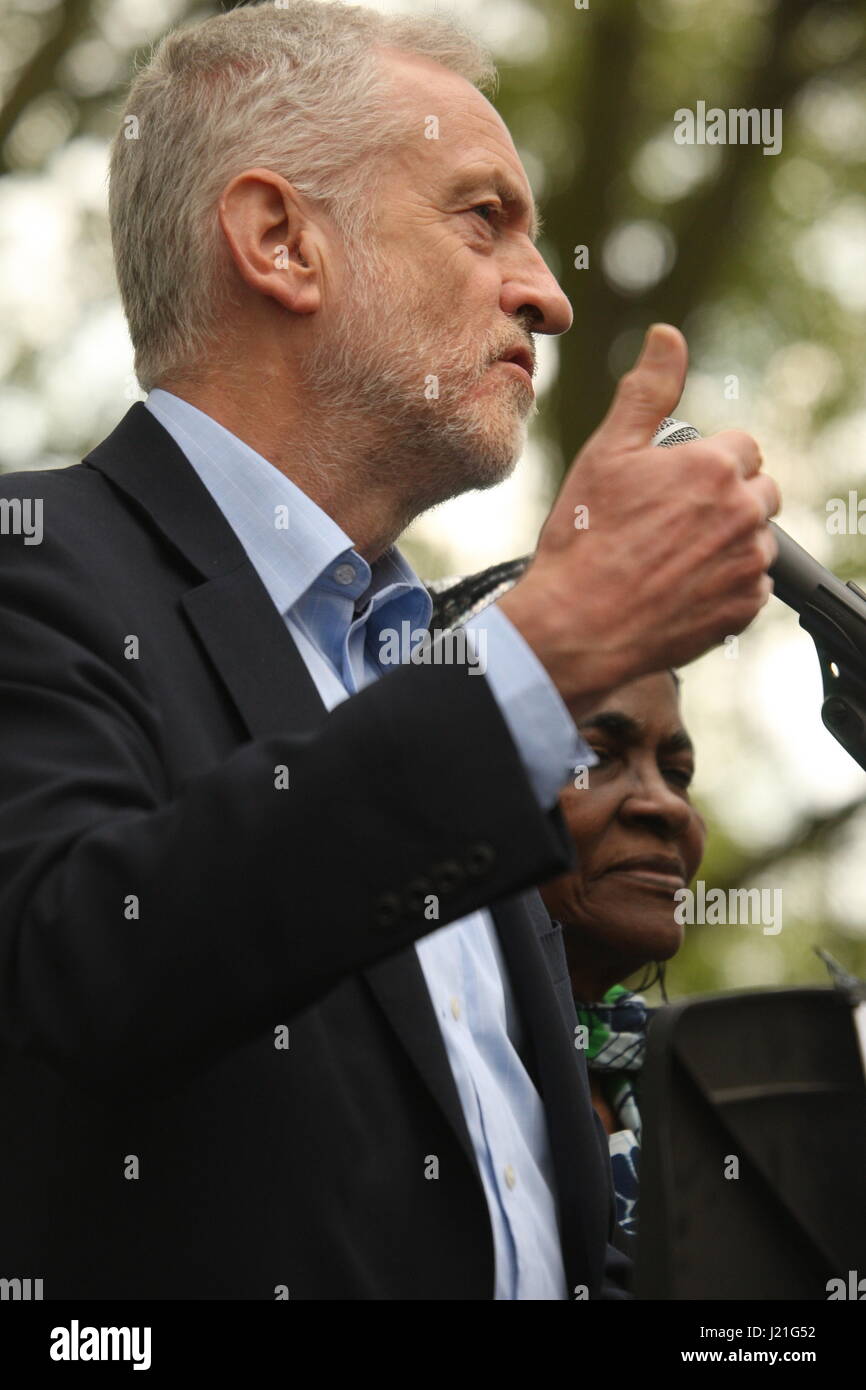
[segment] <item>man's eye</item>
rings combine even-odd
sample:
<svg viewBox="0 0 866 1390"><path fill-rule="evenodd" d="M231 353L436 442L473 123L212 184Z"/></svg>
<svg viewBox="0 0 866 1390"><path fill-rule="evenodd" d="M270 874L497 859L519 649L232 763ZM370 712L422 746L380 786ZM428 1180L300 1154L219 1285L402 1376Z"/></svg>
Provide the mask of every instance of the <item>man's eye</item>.
<svg viewBox="0 0 866 1390"><path fill-rule="evenodd" d="M500 211L499 207L495 204L488 203L474 206L470 211L476 214L489 224L496 220Z"/></svg>

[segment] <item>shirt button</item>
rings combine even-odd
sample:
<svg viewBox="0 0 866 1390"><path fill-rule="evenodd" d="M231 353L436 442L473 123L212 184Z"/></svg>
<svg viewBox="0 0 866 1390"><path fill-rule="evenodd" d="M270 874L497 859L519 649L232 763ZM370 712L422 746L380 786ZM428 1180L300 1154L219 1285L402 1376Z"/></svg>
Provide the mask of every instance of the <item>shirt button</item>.
<svg viewBox="0 0 866 1390"><path fill-rule="evenodd" d="M509 1190L513 1190L516 1184L517 1178L513 1168L509 1163L504 1170L504 1179Z"/></svg>
<svg viewBox="0 0 866 1390"><path fill-rule="evenodd" d="M452 1014L455 1020L460 1019L461 1009L460 1000L456 997L452 997L450 1006Z"/></svg>
<svg viewBox="0 0 866 1390"><path fill-rule="evenodd" d="M339 584L345 586L352 584L357 576L354 567L348 563L341 563L334 568L333 575L334 580Z"/></svg>

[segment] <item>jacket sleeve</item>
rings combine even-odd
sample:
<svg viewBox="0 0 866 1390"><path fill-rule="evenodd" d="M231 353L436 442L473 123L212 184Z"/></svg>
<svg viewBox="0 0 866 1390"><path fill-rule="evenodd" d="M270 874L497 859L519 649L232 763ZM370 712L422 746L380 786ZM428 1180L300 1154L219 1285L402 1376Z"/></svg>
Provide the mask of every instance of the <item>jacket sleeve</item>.
<svg viewBox="0 0 866 1390"><path fill-rule="evenodd" d="M86 1089L147 1090L173 1084L314 1002L338 982L432 930L571 866L574 854L558 812L541 812L487 680L468 677L466 666L413 666L396 670L336 708L315 733L291 731L241 745L228 759L176 789L164 759L159 708L136 661L126 661L105 618L106 602L78 556L67 554L55 534L37 552L3 536L0 551L0 1032L4 1046L42 1059Z"/></svg>

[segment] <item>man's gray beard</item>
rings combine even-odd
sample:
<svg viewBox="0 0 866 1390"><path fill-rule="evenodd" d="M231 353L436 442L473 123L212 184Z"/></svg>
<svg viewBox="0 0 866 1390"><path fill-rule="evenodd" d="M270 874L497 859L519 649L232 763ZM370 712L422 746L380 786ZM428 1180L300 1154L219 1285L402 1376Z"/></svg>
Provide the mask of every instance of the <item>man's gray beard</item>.
<svg viewBox="0 0 866 1390"><path fill-rule="evenodd" d="M498 349L495 343L486 348L476 340L464 347L443 348L435 329L420 343L415 339L399 342L376 335L380 321L391 333L395 324L423 323L429 315L429 300L412 286L401 285L378 270L365 270L355 283L354 303L346 306L327 339L321 341L304 363L301 376L321 405L321 417L327 422L320 438L307 441L323 479L346 470L360 486L380 488L383 483L404 499L405 524L428 508L470 490L491 488L510 476L520 456L526 437L526 412L505 394L511 387L502 385L500 401L490 394L470 402L467 394L481 381ZM438 380L439 398L424 395L434 377Z"/></svg>

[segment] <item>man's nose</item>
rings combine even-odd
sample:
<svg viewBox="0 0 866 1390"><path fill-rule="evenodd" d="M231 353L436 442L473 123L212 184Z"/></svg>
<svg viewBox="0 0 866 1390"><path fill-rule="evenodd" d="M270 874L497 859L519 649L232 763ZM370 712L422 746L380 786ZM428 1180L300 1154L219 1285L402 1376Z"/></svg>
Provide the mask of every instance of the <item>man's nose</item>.
<svg viewBox="0 0 866 1390"><path fill-rule="evenodd" d="M572 307L538 250L529 244L525 252L511 263L504 274L501 295L501 309L510 317L524 314L534 320L531 331L551 335L566 333L573 323Z"/></svg>

